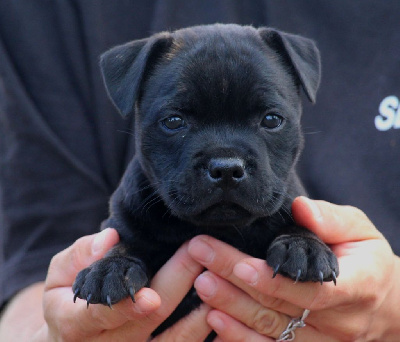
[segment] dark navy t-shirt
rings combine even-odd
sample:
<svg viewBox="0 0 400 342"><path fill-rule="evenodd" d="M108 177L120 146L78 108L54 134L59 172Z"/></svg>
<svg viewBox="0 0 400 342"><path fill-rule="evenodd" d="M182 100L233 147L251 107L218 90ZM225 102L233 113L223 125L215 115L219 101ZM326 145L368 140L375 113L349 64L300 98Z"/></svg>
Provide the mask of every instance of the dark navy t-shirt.
<svg viewBox="0 0 400 342"><path fill-rule="evenodd" d="M305 149L299 167L302 179L311 196L340 204L349 204L361 208L390 242L396 254L400 256L400 66L400 1L298 1L280 0L279 5L269 6L269 25L313 38L321 51L322 65L322 81L317 97L317 102L313 107L306 102L302 121L306 139Z"/></svg>
<svg viewBox="0 0 400 342"><path fill-rule="evenodd" d="M126 1L22 1L7 0L0 3L0 297L2 303L19 290L36 281L44 280L51 257L81 236L98 231L100 222L106 217L108 200L133 153L132 119L124 120L118 115L108 99L102 83L98 66L98 56L113 45L148 36L155 32L198 24L229 22L273 27L314 38L321 50L323 69L322 81L316 105L310 105L305 98L303 122L307 143L298 168L311 197L359 207L365 212L388 239L396 253L400 254L399 224L400 220L400 34L400 2L394 0L382 2L367 0L360 2L341 0L333 2L291 0L269 1L160 0Z"/></svg>

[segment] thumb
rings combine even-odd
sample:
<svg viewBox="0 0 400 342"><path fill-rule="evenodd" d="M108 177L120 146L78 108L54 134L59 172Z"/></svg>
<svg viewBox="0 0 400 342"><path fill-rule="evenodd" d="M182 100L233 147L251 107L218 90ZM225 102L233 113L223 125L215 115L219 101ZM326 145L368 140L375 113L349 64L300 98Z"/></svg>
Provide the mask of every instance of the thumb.
<svg viewBox="0 0 400 342"><path fill-rule="evenodd" d="M348 206L340 206L324 201L316 200L312 200L305 197L297 197L292 204L292 214L297 224L306 228L312 231L328 244L336 244L348 242L353 242L372 239L383 238L382 235L362 211L354 207Z"/></svg>
<svg viewBox="0 0 400 342"><path fill-rule="evenodd" d="M54 256L50 264L46 281L46 289L49 289L58 287L71 286L78 272L104 256L109 249L119 241L119 236L116 230L111 228L108 228L96 234L85 236L77 240L76 242L66 249Z"/></svg>

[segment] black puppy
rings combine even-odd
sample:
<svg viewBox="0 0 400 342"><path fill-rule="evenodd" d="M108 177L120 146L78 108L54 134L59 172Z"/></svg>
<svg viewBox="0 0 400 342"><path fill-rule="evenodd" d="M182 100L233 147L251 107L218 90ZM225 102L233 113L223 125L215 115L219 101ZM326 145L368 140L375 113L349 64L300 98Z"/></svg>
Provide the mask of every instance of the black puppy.
<svg viewBox="0 0 400 342"><path fill-rule="evenodd" d="M199 234L209 234L230 244L255 257L264 258L274 271L297 281L336 281L338 266L336 258L330 249L311 232L295 224L289 211L294 198L305 193L294 168L302 147L300 87L314 103L320 77L320 64L319 53L314 43L308 39L266 28L258 29L233 25L213 25L188 28L171 33L165 32L111 49L101 57L101 66L106 87L113 102L123 116L135 115L135 154L110 202L110 216L102 226L117 228L121 242L104 257L79 273L73 286L74 296L84 299L89 303L100 303L110 306L128 296L132 298L173 254L183 242ZM188 294L182 304L158 332L174 322L198 304L199 298Z"/></svg>

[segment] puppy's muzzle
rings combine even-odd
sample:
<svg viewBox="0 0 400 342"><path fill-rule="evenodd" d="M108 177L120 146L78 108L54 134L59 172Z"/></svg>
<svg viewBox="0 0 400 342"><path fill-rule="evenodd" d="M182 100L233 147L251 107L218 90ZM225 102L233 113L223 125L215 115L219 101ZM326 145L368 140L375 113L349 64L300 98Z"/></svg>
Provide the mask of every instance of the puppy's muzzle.
<svg viewBox="0 0 400 342"><path fill-rule="evenodd" d="M207 173L208 179L211 183L225 190L232 188L240 184L247 176L245 168L245 164L243 160L239 158L213 158L209 161Z"/></svg>

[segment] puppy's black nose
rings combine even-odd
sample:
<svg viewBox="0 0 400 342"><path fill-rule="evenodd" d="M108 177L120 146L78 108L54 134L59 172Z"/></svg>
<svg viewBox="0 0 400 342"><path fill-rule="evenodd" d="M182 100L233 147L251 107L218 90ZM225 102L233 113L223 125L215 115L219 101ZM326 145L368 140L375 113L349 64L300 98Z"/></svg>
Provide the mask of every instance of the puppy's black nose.
<svg viewBox="0 0 400 342"><path fill-rule="evenodd" d="M208 171L209 179L213 182L217 183L224 187L229 187L235 185L241 181L246 177L246 174L243 160L239 158L214 158L210 160L208 167Z"/></svg>

